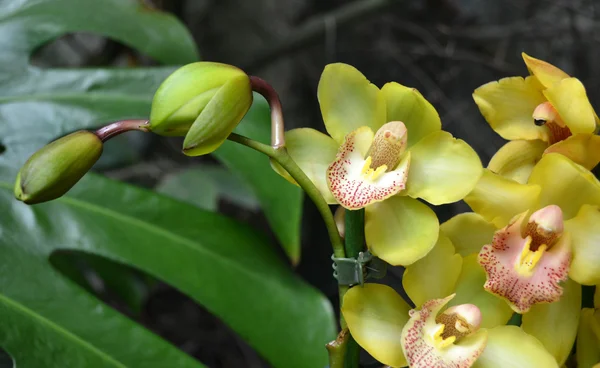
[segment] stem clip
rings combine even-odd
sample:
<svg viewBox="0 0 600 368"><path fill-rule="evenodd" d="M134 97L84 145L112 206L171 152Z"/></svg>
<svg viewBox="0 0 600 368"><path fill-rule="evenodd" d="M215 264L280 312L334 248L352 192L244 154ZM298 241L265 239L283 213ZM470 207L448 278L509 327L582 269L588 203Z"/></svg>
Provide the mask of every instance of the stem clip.
<svg viewBox="0 0 600 368"><path fill-rule="evenodd" d="M332 255L333 264L332 267L334 270L333 275L338 281L338 285L355 285L357 284L364 285L366 279L379 279L385 276L387 267L387 263L380 259L372 255L368 250L364 252L360 252L357 258L338 258Z"/></svg>

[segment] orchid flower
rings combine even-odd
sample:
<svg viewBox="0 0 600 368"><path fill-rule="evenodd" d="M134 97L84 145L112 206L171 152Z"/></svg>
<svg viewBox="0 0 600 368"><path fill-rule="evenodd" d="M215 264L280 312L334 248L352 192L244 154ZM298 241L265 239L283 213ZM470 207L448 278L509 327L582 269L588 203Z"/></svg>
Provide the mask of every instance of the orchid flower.
<svg viewBox="0 0 600 368"><path fill-rule="evenodd" d="M531 74L527 77L509 77L483 85L474 91L473 97L482 114L493 129L504 138L510 141L495 154L487 167L492 171L515 180L521 183L525 183L533 167L544 153L556 152L565 155L588 169L592 169L600 160L600 136L594 135L598 118L588 99L585 88L579 80L570 76L560 69L544 61L534 58L523 53L523 58Z"/></svg>
<svg viewBox="0 0 600 368"><path fill-rule="evenodd" d="M485 292L481 286L485 279L485 274L478 264L476 255L465 257L455 253L454 245L444 234L440 234L438 242L429 254L406 269L403 282L407 295L419 308L413 309L390 287L377 284L367 284L351 288L344 297L342 312L354 339L377 360L392 367L408 366L413 368L446 367L464 368L469 367L559 367L554 358L537 339L515 326L505 326L512 313L511 309L499 299Z"/></svg>
<svg viewBox="0 0 600 368"><path fill-rule="evenodd" d="M307 127L286 132L286 149L330 204L338 204L350 210L365 208L365 229L367 245L373 254L393 265L408 265L425 256L437 240L439 224L434 212L416 198L438 205L458 201L470 192L481 175L482 169L478 156L469 145L441 129L440 119L435 109L417 90L392 82L385 85L381 90L371 83L354 67L344 64L331 64L325 67L318 86L318 97L323 118L329 136ZM274 165L276 170L289 181L294 182L281 168Z"/></svg>
<svg viewBox="0 0 600 368"><path fill-rule="evenodd" d="M577 337L576 352L576 360L579 367L591 367L595 368L600 367L600 288L596 286L594 301L594 308L582 308Z"/></svg>
<svg viewBox="0 0 600 368"><path fill-rule="evenodd" d="M597 250L600 233L596 225L600 219L600 182L586 169L560 154L552 153L545 155L533 169L527 183L521 184L486 170L477 187L464 199L476 213L460 214L440 226L441 232L449 237L457 246L457 252L466 258L476 256L486 274L486 279L481 283L487 291L505 300L514 311L523 314L522 329L539 339L561 366L568 358L577 333L581 303L581 284L590 285L600 284L600 255Z"/></svg>

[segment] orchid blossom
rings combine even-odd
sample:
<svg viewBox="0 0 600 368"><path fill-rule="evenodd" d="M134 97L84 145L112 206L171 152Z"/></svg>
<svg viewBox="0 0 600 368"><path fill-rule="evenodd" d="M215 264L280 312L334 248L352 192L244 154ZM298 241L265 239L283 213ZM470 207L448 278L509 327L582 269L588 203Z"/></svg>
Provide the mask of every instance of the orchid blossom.
<svg viewBox="0 0 600 368"><path fill-rule="evenodd" d="M425 256L437 241L439 223L435 214L428 206L417 200L417 197L435 205L458 201L470 192L481 175L482 169L478 156L469 145L441 129L440 119L435 109L417 90L392 82L385 85L381 90L371 83L354 67L344 64L331 64L325 67L318 86L318 97L323 118L329 136L307 127L286 132L286 149L330 204L339 204L349 210L365 208L365 229L367 245L373 254L393 265L408 265ZM274 165L275 169L288 180L293 181L281 168Z"/></svg>
<svg viewBox="0 0 600 368"><path fill-rule="evenodd" d="M537 339L516 326L505 326L512 313L511 309L499 299L485 292L481 286L486 275L478 264L476 254L465 257L455 253L454 245L444 234L440 234L437 244L429 254L406 269L403 282L407 295L419 308L413 309L390 287L377 284L368 284L350 289L345 295L342 312L352 335L359 344L379 361L392 367L408 366L414 368L445 367L465 368L470 367L558 367L556 361Z"/></svg>
<svg viewBox="0 0 600 368"><path fill-rule="evenodd" d="M600 136L595 135L598 118L588 99L585 88L579 80L570 76L560 69L544 61L534 58L523 53L523 58L531 74L527 77L509 77L483 85L474 91L473 97L482 114L493 129L504 138L510 141L495 154L487 167L492 171L515 180L521 183L525 183L533 167L543 154L555 152L563 154L588 169L595 167L600 160Z"/></svg>
<svg viewBox="0 0 600 368"><path fill-rule="evenodd" d="M457 252L464 257L476 257L487 277L480 283L487 291L505 300L514 311L523 314L522 326L523 330L539 339L560 365L567 360L576 337L580 314L582 290L580 284L595 285L600 283L600 256L597 251L600 233L596 226L600 218L600 182L586 169L560 154L552 153L545 155L534 167L526 184L521 184L486 170L477 186L465 199L475 212L458 215L441 225L440 229L457 247Z"/></svg>

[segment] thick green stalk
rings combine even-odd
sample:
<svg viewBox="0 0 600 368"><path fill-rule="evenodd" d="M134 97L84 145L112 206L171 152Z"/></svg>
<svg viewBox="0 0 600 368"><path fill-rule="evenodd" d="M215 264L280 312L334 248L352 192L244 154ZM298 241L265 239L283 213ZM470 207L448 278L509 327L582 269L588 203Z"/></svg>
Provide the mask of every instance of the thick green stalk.
<svg viewBox="0 0 600 368"><path fill-rule="evenodd" d="M357 258L360 252L364 251L365 244L364 221L364 209L357 210L346 210L345 217L345 246L346 256L349 258ZM351 335L349 334L346 344L346 354L344 368L359 368L359 356L360 350L358 345Z"/></svg>

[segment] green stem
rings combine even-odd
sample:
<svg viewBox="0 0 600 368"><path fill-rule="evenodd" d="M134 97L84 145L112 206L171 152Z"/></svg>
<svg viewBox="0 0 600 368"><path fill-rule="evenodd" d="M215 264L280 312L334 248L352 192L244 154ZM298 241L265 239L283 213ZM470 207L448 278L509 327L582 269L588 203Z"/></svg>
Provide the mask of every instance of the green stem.
<svg viewBox="0 0 600 368"><path fill-rule="evenodd" d="M347 342L350 335L348 329L346 328L339 333L337 338L326 345L329 355L329 368L345 368L344 365L347 348L348 347Z"/></svg>
<svg viewBox="0 0 600 368"><path fill-rule="evenodd" d="M333 248L333 252L336 257L345 257L344 245L340 236L332 213L328 205L321 195L319 191L313 183L293 160L284 147L274 148L268 145L253 140L232 132L228 139L252 148L268 156L282 166L306 193L316 206L324 221L327 228L328 234Z"/></svg>
<svg viewBox="0 0 600 368"><path fill-rule="evenodd" d="M360 209L358 210L346 210L345 217L345 250L348 258L357 258L360 252L364 251L365 245L364 220L364 209ZM350 334L348 335L344 368L359 368L359 356L360 350L358 345Z"/></svg>

